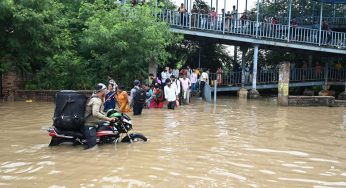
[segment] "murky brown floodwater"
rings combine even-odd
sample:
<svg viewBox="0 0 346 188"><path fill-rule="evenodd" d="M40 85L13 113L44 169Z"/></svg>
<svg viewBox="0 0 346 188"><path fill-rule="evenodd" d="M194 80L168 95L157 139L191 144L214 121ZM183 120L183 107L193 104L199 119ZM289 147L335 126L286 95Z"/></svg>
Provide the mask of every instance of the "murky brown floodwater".
<svg viewBox="0 0 346 188"><path fill-rule="evenodd" d="M346 187L346 108L317 108L277 107L274 99L241 102L236 99L221 99L216 106L199 101L174 111L162 110L146 110L142 116L133 118L135 132L142 132L151 139L146 143L103 145L93 151L83 151L81 147L67 145L51 148L47 147L50 137L40 128L50 126L54 103L0 103L0 187Z"/></svg>

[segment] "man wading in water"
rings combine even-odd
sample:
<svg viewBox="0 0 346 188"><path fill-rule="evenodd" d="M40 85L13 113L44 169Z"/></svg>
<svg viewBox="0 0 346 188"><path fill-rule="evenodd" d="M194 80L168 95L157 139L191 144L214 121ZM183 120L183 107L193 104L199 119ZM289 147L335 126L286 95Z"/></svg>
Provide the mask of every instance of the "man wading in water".
<svg viewBox="0 0 346 188"><path fill-rule="evenodd" d="M164 93L165 99L166 99L168 103L167 106L168 104L168 109L170 109L174 110L175 108L178 92L177 94L176 87L174 86L172 86L172 82L168 77L166 80L166 84L167 84L164 88Z"/></svg>
<svg viewBox="0 0 346 188"><path fill-rule="evenodd" d="M96 85L96 87L94 93L87 102L85 114L86 119L85 124L83 131L83 133L85 137L87 142L87 147L84 149L89 149L94 147L95 145L96 147L96 129L100 121L114 121L117 119L113 118L109 118L104 115L101 111L102 104L106 93L106 89L107 89L105 85L101 83L100 83Z"/></svg>

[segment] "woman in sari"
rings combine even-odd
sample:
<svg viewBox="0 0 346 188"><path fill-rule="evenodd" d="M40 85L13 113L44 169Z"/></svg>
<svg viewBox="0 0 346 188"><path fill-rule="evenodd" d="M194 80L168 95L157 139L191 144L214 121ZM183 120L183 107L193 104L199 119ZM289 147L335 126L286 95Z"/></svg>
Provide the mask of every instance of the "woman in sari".
<svg viewBox="0 0 346 188"><path fill-rule="evenodd" d="M155 95L154 100L154 104L153 104L155 108L163 108L164 104L164 94L162 89L161 88L160 84L156 83L158 84L155 84L155 89L153 93L154 97Z"/></svg>
<svg viewBox="0 0 346 188"><path fill-rule="evenodd" d="M114 88L113 84L109 84L108 87L108 91L105 96L104 108L104 112L108 111L110 109L115 109L116 105L116 100L115 91L113 91L113 86Z"/></svg>
<svg viewBox="0 0 346 188"><path fill-rule="evenodd" d="M149 97L146 102L147 104L147 106L150 110L150 108L154 108L154 97L155 97L154 93L155 89L154 85L151 85L148 94L149 92Z"/></svg>
<svg viewBox="0 0 346 188"><path fill-rule="evenodd" d="M118 86L118 91L117 100L119 104L119 111L122 113L126 113L131 112L131 110L128 99L128 95L126 91L124 91L124 87L122 86Z"/></svg>

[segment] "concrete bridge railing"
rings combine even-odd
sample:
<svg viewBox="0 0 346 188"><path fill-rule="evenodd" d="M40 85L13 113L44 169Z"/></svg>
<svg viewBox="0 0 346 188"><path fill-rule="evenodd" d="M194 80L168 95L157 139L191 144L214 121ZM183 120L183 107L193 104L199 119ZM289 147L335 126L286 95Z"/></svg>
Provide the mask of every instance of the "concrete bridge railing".
<svg viewBox="0 0 346 188"><path fill-rule="evenodd" d="M310 25L317 24L317 28L318 28L320 17L318 16L303 16L299 17L295 17L295 18L299 25ZM346 17L323 17L323 20L327 22L330 25L328 26L341 25L345 25L346 27ZM289 19L288 20L288 16L278 16L280 17L276 17L279 23L282 24L287 24Z"/></svg>
<svg viewBox="0 0 346 188"><path fill-rule="evenodd" d="M325 70L326 71L325 67L318 68L297 68L291 69L290 74L290 82L303 82L320 81L324 81L326 78ZM242 82L242 72L240 71L219 74L217 73L209 73L210 80L219 80L219 85L224 86L240 86ZM261 84L269 84L278 83L279 77L279 70L275 68L276 69L257 70L257 79L256 83L260 85ZM346 80L346 70L344 69L338 70L334 68L328 68L328 73L327 77L328 81L336 81L338 82ZM246 70L244 76L245 77L244 82L245 85L249 85L252 84L252 73Z"/></svg>
<svg viewBox="0 0 346 188"><path fill-rule="evenodd" d="M297 43L309 45L328 47L333 48L346 49L346 33L327 30L322 30L310 28L300 27L299 26L295 27L281 24L276 24L260 22L242 19L231 19L220 14L214 17L209 14L198 14L184 13L182 14L176 11L168 10L162 10L158 15L159 19L167 22L170 26L190 30L197 30L207 32L213 32L221 34L228 34L245 36L269 40L291 43Z"/></svg>

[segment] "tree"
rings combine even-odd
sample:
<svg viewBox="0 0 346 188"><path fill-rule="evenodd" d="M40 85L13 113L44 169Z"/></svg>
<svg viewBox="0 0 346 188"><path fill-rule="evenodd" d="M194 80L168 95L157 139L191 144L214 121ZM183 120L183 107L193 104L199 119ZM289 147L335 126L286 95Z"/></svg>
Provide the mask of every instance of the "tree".
<svg viewBox="0 0 346 188"><path fill-rule="evenodd" d="M0 59L1 63L0 70L2 72L14 70L33 74L33 79L27 85L27 89L91 89L95 83L105 81L107 74L112 73L123 83L129 86L133 77L143 77L150 61L158 62L160 64L165 63L170 54L166 49L166 47L180 40L181 36L175 36L169 32L166 23L158 22L152 13L150 6L132 6L114 4L113 1L93 0L78 0L74 1L62 0L5 0L0 2L0 43Z"/></svg>
<svg viewBox="0 0 346 188"><path fill-rule="evenodd" d="M82 12L86 9L90 8L96 12L85 21L86 28L83 32L81 39L81 45L84 52L89 51L91 58L88 65L100 70L96 73L97 77L103 77L108 73L114 74L118 78L123 80L128 83L135 78L144 78L147 73L147 68L150 61L163 65L170 55L168 51L166 51L166 47L179 41L181 37L176 37L170 32L167 24L163 22L158 22L155 17L151 14L151 8L148 6L137 6L133 8L127 5L108 10L103 7L104 5L97 0L97 4L85 3L82 6Z"/></svg>

